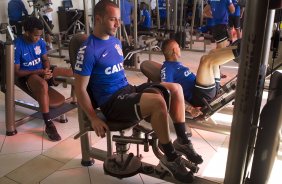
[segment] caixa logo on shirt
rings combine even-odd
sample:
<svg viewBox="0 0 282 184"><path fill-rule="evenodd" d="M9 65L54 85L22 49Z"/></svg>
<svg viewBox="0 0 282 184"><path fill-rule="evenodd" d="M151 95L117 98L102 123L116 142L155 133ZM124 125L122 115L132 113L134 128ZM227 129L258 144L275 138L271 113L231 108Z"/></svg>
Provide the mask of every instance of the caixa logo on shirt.
<svg viewBox="0 0 282 184"><path fill-rule="evenodd" d="M23 63L24 66L34 66L40 63L42 61L40 60L42 59L38 58L34 60L26 63Z"/></svg>

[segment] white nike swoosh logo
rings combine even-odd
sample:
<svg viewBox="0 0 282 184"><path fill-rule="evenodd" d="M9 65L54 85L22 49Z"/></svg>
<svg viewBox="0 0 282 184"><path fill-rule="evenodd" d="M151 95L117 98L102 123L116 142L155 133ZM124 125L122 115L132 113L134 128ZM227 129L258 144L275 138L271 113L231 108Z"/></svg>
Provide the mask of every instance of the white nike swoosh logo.
<svg viewBox="0 0 282 184"><path fill-rule="evenodd" d="M108 53L106 53L101 56L104 57L108 55Z"/></svg>
<svg viewBox="0 0 282 184"><path fill-rule="evenodd" d="M28 53L24 53L24 56L28 55Z"/></svg>

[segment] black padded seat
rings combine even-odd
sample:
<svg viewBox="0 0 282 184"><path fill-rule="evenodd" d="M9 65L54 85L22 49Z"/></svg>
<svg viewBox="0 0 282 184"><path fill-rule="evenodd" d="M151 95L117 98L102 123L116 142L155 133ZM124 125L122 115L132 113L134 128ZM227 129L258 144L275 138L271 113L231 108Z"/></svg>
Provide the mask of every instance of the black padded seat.
<svg viewBox="0 0 282 184"><path fill-rule="evenodd" d="M107 121L105 117L102 112L98 112L97 115L98 117L104 121L105 121L108 126L110 131L120 131L131 128L132 127L138 124L138 122L123 122L111 121Z"/></svg>
<svg viewBox="0 0 282 184"><path fill-rule="evenodd" d="M75 63L77 58L77 54L79 49L84 41L86 41L88 37L87 34L79 33L77 34L75 34L70 41L69 46L69 57L70 63L72 68L74 69Z"/></svg>
<svg viewBox="0 0 282 184"><path fill-rule="evenodd" d="M162 65L162 64L152 61L146 60L141 63L140 68L141 71L150 81L155 82L161 82L160 73Z"/></svg>
<svg viewBox="0 0 282 184"><path fill-rule="evenodd" d="M56 108L64 104L65 100L65 97L60 93L58 91L51 87L50 86L48 90L49 98L49 107L52 108ZM36 100L31 92L27 87L27 86L20 83L16 80L15 81L15 82L18 87L29 95Z"/></svg>

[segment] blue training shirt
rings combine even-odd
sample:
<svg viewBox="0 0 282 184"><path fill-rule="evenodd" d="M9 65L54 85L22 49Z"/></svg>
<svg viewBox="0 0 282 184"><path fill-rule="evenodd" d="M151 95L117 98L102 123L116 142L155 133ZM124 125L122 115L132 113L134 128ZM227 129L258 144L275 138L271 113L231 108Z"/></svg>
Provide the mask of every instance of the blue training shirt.
<svg viewBox="0 0 282 184"><path fill-rule="evenodd" d="M228 24L229 8L228 8L231 3L232 5L232 0L209 0L208 2L211 8L212 14L214 21L215 25L222 24L228 25L226 24Z"/></svg>
<svg viewBox="0 0 282 184"><path fill-rule="evenodd" d="M92 33L88 38L83 44L78 53L74 73L84 76L90 76L89 85L94 99L98 106L100 106L107 102L114 93L128 85L128 83L123 66L123 56L122 47L120 41L116 38L112 36L107 40L103 40L96 37Z"/></svg>
<svg viewBox="0 0 282 184"><path fill-rule="evenodd" d="M26 70L31 71L41 69L43 69L43 65L42 56L45 54L47 54L46 45L46 44L42 38L37 42L35 43L29 43L24 40L23 37L19 37L14 41L15 45L15 58L14 63L16 64L20 64L20 70Z"/></svg>
<svg viewBox="0 0 282 184"><path fill-rule="evenodd" d="M235 8L235 11L232 15L230 12L230 16L238 16L236 17L240 16L240 12L241 14L240 9L240 5L238 4L238 0L232 0L232 2Z"/></svg>
<svg viewBox="0 0 282 184"><path fill-rule="evenodd" d="M120 1L121 13L121 18L123 22L124 25L130 25L131 23L131 13L133 10L133 4L127 0L122 0Z"/></svg>
<svg viewBox="0 0 282 184"><path fill-rule="evenodd" d="M142 22L142 27L149 28L151 28L151 17L149 11L147 9L143 9L141 12L141 16L144 16L145 18L143 24Z"/></svg>
<svg viewBox="0 0 282 184"><path fill-rule="evenodd" d="M171 82L178 83L182 86L184 94L185 100L189 102L192 98L192 94L196 81L196 76L190 71L188 67L183 66L181 62L173 61L165 61L162 66L161 71L161 80L164 82Z"/></svg>
<svg viewBox="0 0 282 184"><path fill-rule="evenodd" d="M22 19L22 13L25 13L23 14L28 15L28 13L23 2L21 1L23 0L11 0L8 4L8 16L10 21L21 21Z"/></svg>
<svg viewBox="0 0 282 184"><path fill-rule="evenodd" d="M159 11L159 15L161 19L166 19L167 15L166 17L166 0L158 0Z"/></svg>

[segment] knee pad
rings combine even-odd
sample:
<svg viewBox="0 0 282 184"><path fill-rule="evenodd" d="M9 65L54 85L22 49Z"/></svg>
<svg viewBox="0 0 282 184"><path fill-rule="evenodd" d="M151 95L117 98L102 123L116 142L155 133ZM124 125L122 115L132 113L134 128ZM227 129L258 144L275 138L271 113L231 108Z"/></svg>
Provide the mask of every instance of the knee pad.
<svg viewBox="0 0 282 184"><path fill-rule="evenodd" d="M163 97L165 101L167 106L167 110L169 111L170 109L171 95L169 90L163 86L159 84L156 84L152 85L149 89L148 87L145 91L153 93L160 93Z"/></svg>

